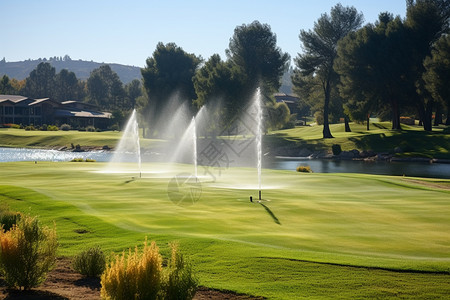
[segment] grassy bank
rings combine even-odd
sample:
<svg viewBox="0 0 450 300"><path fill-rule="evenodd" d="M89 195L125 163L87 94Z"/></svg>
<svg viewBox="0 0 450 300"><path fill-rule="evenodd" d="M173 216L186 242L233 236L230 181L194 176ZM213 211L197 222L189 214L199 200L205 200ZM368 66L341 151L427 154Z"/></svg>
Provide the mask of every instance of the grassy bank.
<svg viewBox="0 0 450 300"><path fill-rule="evenodd" d="M312 151L331 151L332 144L339 144L344 151L353 149L364 150L372 150L376 152L393 152L396 147L400 147L404 151L403 156L411 156L450 159L450 134L445 127L433 128L434 132L426 132L419 126L402 125L402 131L394 131L389 129L391 125L388 121L371 123L371 130L367 131L366 126L361 124L351 123L352 132L345 132L344 124L333 124L329 126L335 138L331 139L322 139L322 126L308 126L270 132L263 137L263 143L268 152L273 152L277 148L292 148L299 149L306 148ZM51 148L71 147L78 144L85 147L93 147L100 148L106 145L111 148L115 147L120 139L122 133L109 131L105 132L51 131L28 131L16 129L8 129L2 128L0 132L0 147L20 147ZM156 149L164 144L163 140L145 139L141 138L141 147Z"/></svg>
<svg viewBox="0 0 450 300"><path fill-rule="evenodd" d="M366 131L366 125L361 124L351 123L352 132L345 132L344 124L334 124L330 125L330 129L334 137L333 139L322 139L322 132L323 126L316 126L298 127L291 129L275 131L266 136L266 144L278 147L295 147L299 148L304 147L314 151L331 151L331 145L336 144L341 145L342 150L348 151L353 149L364 150L372 150L376 152L393 152L396 147L402 148L405 151L404 156L417 156L450 159L450 135L448 130L444 126L433 128L433 132L425 132L422 127L416 126L402 125L402 130L398 131L390 130L391 126L390 122L376 122L371 124L371 130Z"/></svg>
<svg viewBox="0 0 450 300"><path fill-rule="evenodd" d="M71 256L90 245L99 245L108 252L119 251L141 243L146 236L158 242L164 252L168 251L167 242L176 240L193 263L202 285L277 299L298 299L304 297L329 298L380 298L387 297L445 298L450 292L450 204L450 180L439 180L381 176L341 174L305 174L263 169L263 198L270 201L251 203L248 196L256 196L254 170L241 168L225 170L216 181L206 178L201 179L201 196L193 205L175 205L168 196L172 176L184 172L192 172L192 166L177 165L167 171L164 164L145 164L142 178L136 178L135 166L129 166L130 173L101 173L105 166L100 163L1 163L0 183L0 200L14 209L40 216L44 223L56 222L61 255ZM187 186L176 191L189 193L191 189Z"/></svg>

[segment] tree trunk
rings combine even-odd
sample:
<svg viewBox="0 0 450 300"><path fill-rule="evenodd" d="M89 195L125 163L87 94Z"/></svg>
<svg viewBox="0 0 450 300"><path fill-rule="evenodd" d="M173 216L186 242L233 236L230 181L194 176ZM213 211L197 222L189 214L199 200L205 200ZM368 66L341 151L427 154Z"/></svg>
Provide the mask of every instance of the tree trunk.
<svg viewBox="0 0 450 300"><path fill-rule="evenodd" d="M442 120L442 108L440 104L438 103L436 106L435 118L434 122L434 126L438 126L443 123Z"/></svg>
<svg viewBox="0 0 450 300"><path fill-rule="evenodd" d="M432 114L433 102L432 100L428 100L426 104L424 115L423 126L425 131L432 131Z"/></svg>
<svg viewBox="0 0 450 300"><path fill-rule="evenodd" d="M400 114L399 110L398 101L394 100L391 101L392 111L392 130L401 130L400 118Z"/></svg>
<svg viewBox="0 0 450 300"><path fill-rule="evenodd" d="M446 120L445 125L450 125L450 102L447 106L447 116Z"/></svg>
<svg viewBox="0 0 450 300"><path fill-rule="evenodd" d="M351 129L349 124L349 120L347 116L344 117L345 125L345 132L351 132Z"/></svg>
<svg viewBox="0 0 450 300"><path fill-rule="evenodd" d="M325 94L324 107L323 134L323 138L334 138L331 133L330 129L329 128L329 119L328 121L329 107L330 97L331 89L330 84L331 83L327 82L325 88Z"/></svg>

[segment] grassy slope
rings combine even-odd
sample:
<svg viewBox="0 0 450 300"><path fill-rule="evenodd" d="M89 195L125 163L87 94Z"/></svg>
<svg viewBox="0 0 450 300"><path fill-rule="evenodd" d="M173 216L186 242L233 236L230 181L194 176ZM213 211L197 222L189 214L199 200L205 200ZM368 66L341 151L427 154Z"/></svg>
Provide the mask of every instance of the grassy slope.
<svg viewBox="0 0 450 300"><path fill-rule="evenodd" d="M443 127L439 128L434 128L432 133L423 131L422 127L414 126L402 125L402 131L393 131L389 129L391 125L389 122L371 123L371 131L366 131L366 125L351 123L352 132L348 133L345 132L344 124L334 124L330 125L330 130L335 138L331 139L322 139L322 126L302 127L297 127L293 129L275 131L266 137L268 144L298 146L304 146L313 149L331 151L332 144L340 144L343 150L350 150L354 149L363 150L373 150L377 152L385 151L392 152L395 147L399 146L416 156L429 156L437 158L446 158L450 159L450 134L443 132Z"/></svg>
<svg viewBox="0 0 450 300"><path fill-rule="evenodd" d="M343 150L357 149L362 150L373 150L377 152L387 151L392 152L397 145L408 151L407 156L420 156L450 159L450 134L443 132L443 128L434 128L432 132L425 132L421 127L415 126L402 125L403 131L391 131L389 122L371 123L371 130L367 131L365 125L351 123L352 132L346 133L344 129L344 124L333 124L329 126L335 139L322 139L322 126L297 127L293 129L274 131L264 137L264 144L271 147L276 146L306 147L312 150L322 150L331 151L332 144L340 144ZM0 147L34 147L38 148L57 147L76 145L101 147L105 145L114 148L121 136L121 132L89 132L67 131L47 132L12 129L0 129ZM161 146L163 141L159 140L141 139L141 146L145 148L152 148Z"/></svg>
<svg viewBox="0 0 450 300"><path fill-rule="evenodd" d="M38 215L48 224L55 220L61 244L60 254L72 256L88 245L100 244L104 249L118 251L142 242L145 236L157 240L163 251L167 254L167 242L177 240L193 262L203 285L281 299L296 299L302 297L370 298L399 296L404 297L445 297L450 291L450 225L449 180L411 180L407 178L363 175L308 174L263 170L264 198L272 200L263 206L249 203L248 196L256 191L245 186L255 175L252 169L235 169L224 172L217 182L203 182L201 199L192 206L175 206L167 197L168 182L175 173L160 177L150 173L144 173L144 179L130 180L131 175L91 173L105 166L98 163L17 163L2 163L0 177L0 199L7 202L12 208ZM176 172L191 171L189 166L177 166ZM162 165L145 165L148 170L162 169Z"/></svg>

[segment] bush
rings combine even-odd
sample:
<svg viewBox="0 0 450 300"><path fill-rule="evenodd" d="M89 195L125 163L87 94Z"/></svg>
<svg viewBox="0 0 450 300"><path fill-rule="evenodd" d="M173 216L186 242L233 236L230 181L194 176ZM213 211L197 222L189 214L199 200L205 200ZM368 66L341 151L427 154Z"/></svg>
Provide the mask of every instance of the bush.
<svg viewBox="0 0 450 300"><path fill-rule="evenodd" d="M10 231L0 230L0 267L4 275L4 279L9 287L23 289L27 290L37 286L45 280L46 274L54 265L56 256L56 251L58 246L55 228L51 229L46 227L40 228L37 218L28 216L22 216L16 225L13 226Z"/></svg>
<svg viewBox="0 0 450 300"><path fill-rule="evenodd" d="M310 167L311 166L298 166L296 169L297 172L312 173L313 173L313 172Z"/></svg>
<svg viewBox="0 0 450 300"><path fill-rule="evenodd" d="M6 211L0 211L0 228L1 228L6 231L9 231L13 226L17 224L21 217L22 216L20 212L12 212L8 210L4 210Z"/></svg>
<svg viewBox="0 0 450 300"><path fill-rule="evenodd" d="M60 126L60 130L67 131L71 130L71 126L68 124L63 124Z"/></svg>
<svg viewBox="0 0 450 300"><path fill-rule="evenodd" d="M105 256L102 250L98 247L90 248L82 252L74 258L73 263L73 268L77 271L83 275L91 277L99 277L103 272L106 266L106 261Z"/></svg>
<svg viewBox="0 0 450 300"><path fill-rule="evenodd" d="M342 150L340 145L338 144L333 144L332 147L332 151L333 155L337 155L336 156L340 154L341 154Z"/></svg>
<svg viewBox="0 0 450 300"><path fill-rule="evenodd" d="M95 159L91 159L87 158L86 157L85 162L96 162L96 160Z"/></svg>
<svg viewBox="0 0 450 300"><path fill-rule="evenodd" d="M48 127L47 124L43 124L40 128L41 131L48 131Z"/></svg>
<svg viewBox="0 0 450 300"><path fill-rule="evenodd" d="M94 126L87 126L85 129L85 131L90 132L95 132L96 130Z"/></svg>
<svg viewBox="0 0 450 300"><path fill-rule="evenodd" d="M21 126L17 124L16 124L8 123L10 124L5 124L3 125L7 128L20 129Z"/></svg>
<svg viewBox="0 0 450 300"><path fill-rule="evenodd" d="M84 161L83 158L75 158L70 161L71 162L83 162Z"/></svg>
<svg viewBox="0 0 450 300"><path fill-rule="evenodd" d="M143 253L139 255L137 246L132 254L130 249L126 259L124 251L121 256L116 256L114 260L107 266L101 277L101 297L104 299L121 300L136 299L156 299L160 292L162 264L162 258L159 253L159 249L153 241L149 247L147 244L145 240Z"/></svg>
<svg viewBox="0 0 450 300"><path fill-rule="evenodd" d="M25 130L28 131L35 131L36 129L33 125L29 125L25 127Z"/></svg>
<svg viewBox="0 0 450 300"><path fill-rule="evenodd" d="M166 268L163 273L163 287L164 299L192 299L195 294L197 289L198 283L197 279L193 276L192 268L190 264L186 262L183 256L178 250L178 244L171 244L171 257Z"/></svg>
<svg viewBox="0 0 450 300"><path fill-rule="evenodd" d="M55 125L49 125L47 128L48 131L57 131L60 129Z"/></svg>

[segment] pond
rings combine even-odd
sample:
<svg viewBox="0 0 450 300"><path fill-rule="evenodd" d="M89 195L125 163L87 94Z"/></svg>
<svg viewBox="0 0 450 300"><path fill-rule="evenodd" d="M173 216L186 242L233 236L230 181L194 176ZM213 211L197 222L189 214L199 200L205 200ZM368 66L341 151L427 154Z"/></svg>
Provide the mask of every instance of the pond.
<svg viewBox="0 0 450 300"><path fill-rule="evenodd" d="M427 163L413 162L373 162L359 161L306 159L288 158L273 158L269 159L265 159L264 168L295 171L298 165L306 166L310 166L314 173L357 173L387 175L421 177L450 179L450 164ZM69 161L75 158L93 159L99 162L106 162L110 160L112 156L113 152L103 151L71 152L65 151L37 149L5 148L0 148L0 162L27 161ZM148 155L147 157L143 157L143 161L149 161L156 160ZM129 162L135 161L135 154L129 154Z"/></svg>

